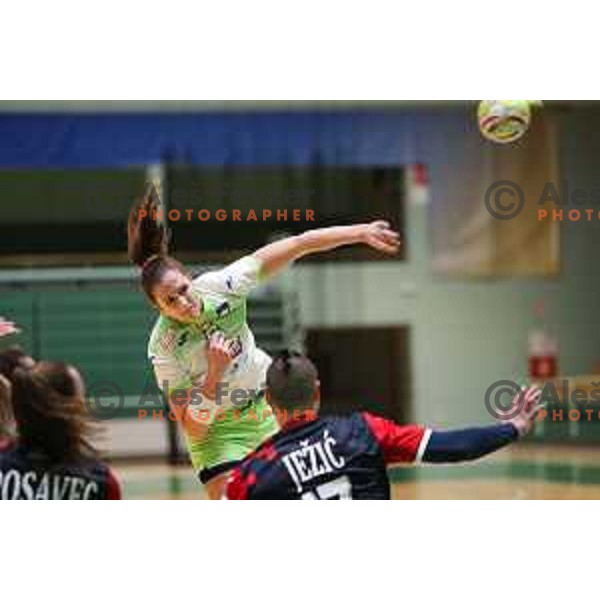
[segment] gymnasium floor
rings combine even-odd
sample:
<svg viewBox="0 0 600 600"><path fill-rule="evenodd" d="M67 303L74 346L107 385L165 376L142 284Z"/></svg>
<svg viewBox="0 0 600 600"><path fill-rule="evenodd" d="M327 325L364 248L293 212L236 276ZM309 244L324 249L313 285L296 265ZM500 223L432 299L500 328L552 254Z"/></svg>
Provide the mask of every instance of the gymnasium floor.
<svg viewBox="0 0 600 600"><path fill-rule="evenodd" d="M509 448L475 463L458 466L424 466L395 468L390 474L393 484L393 498L401 499L600 499L600 448L577 448L565 446L522 446ZM170 467L164 464L129 464L116 462L114 466L122 479L125 499L204 499L203 488L195 480L190 467L186 466Z"/></svg>

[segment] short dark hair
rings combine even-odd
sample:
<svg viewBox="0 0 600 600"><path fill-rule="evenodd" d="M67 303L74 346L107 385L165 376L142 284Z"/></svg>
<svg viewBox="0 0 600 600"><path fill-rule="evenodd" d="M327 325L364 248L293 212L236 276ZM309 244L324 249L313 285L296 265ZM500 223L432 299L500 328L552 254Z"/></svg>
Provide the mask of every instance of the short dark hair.
<svg viewBox="0 0 600 600"><path fill-rule="evenodd" d="M315 394L318 383L318 372L314 364L305 355L294 351L285 350L275 355L267 371L266 378L270 401L276 408L283 410L309 410L313 408Z"/></svg>

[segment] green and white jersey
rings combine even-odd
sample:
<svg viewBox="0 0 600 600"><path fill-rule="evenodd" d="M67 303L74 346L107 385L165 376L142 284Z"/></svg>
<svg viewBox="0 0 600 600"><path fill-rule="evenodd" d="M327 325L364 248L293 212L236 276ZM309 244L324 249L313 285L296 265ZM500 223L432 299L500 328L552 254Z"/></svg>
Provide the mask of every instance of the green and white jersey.
<svg viewBox="0 0 600 600"><path fill-rule="evenodd" d="M148 346L148 356L153 366L158 385L163 390L191 389L199 386L201 378L207 371L206 348L208 337L217 331L221 331L227 339L236 339L240 345L240 351L227 370L223 382L227 382L229 393L218 402L202 399L197 409L211 411L213 420L217 411L240 407L239 398L235 398L237 404L232 403L230 395L234 389L259 390L264 386L266 371L270 363L270 357L256 346L254 337L246 321L246 299L249 292L259 284L261 260L249 255L218 271L204 273L193 281L193 287L202 302L203 310L196 322L183 324L162 316L156 321Z"/></svg>

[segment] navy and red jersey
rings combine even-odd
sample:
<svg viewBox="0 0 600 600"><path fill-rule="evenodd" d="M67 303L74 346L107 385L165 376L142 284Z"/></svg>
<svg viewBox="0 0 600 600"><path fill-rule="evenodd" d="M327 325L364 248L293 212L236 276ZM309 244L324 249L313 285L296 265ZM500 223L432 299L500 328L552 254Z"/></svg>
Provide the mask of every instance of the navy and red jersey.
<svg viewBox="0 0 600 600"><path fill-rule="evenodd" d="M101 461L92 458L84 459L72 464L53 465L41 454L15 444L0 453L0 500L51 500L55 499L74 500L121 500L121 489L120 484L111 469Z"/></svg>
<svg viewBox="0 0 600 600"><path fill-rule="evenodd" d="M292 421L282 430L261 445L233 470L225 492L228 499L390 499L390 486L386 466L392 463L411 463L418 459L427 444L429 430L417 425L400 426L388 420L364 412L342 417L324 417L309 421L303 420Z"/></svg>

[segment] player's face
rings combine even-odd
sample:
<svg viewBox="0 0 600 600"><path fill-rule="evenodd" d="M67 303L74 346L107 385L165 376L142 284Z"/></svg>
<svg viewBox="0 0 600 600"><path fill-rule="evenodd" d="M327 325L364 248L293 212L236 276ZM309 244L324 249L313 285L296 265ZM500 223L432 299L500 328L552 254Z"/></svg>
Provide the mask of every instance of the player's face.
<svg viewBox="0 0 600 600"><path fill-rule="evenodd" d="M201 302L196 293L194 293L191 279L177 270L171 269L163 276L161 281L154 289L154 300L162 315L183 323L191 322L199 316L201 311Z"/></svg>

